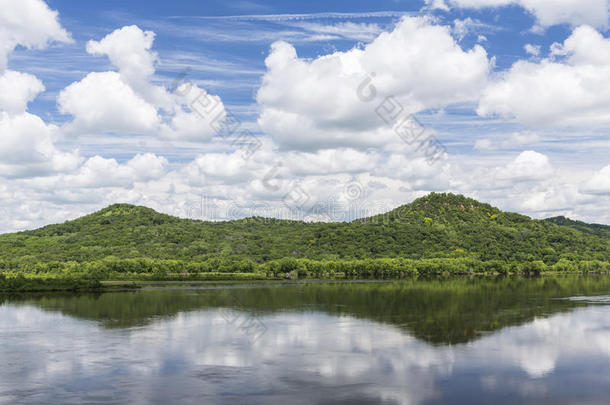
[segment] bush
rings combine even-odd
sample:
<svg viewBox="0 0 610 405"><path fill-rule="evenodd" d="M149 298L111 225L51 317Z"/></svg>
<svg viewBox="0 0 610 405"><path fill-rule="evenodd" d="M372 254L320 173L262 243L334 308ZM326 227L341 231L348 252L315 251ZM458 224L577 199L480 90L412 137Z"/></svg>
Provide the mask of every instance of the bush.
<svg viewBox="0 0 610 405"><path fill-rule="evenodd" d="M537 276L544 272L547 268L547 267L543 261L533 261L531 262L526 262L522 264L521 265L521 270L524 274Z"/></svg>
<svg viewBox="0 0 610 405"><path fill-rule="evenodd" d="M566 259L560 259L559 261L552 266L553 271L557 272L566 273L577 271L578 269L577 265L571 261Z"/></svg>

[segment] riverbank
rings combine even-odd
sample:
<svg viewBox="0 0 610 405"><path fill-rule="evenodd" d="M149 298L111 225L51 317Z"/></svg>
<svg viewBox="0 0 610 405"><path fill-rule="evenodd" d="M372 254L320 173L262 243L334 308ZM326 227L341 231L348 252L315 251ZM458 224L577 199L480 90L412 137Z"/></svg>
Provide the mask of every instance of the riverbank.
<svg viewBox="0 0 610 405"><path fill-rule="evenodd" d="M534 274L519 272L476 272L472 271L457 274L448 272L430 273L403 273L388 275L379 274L375 275L355 276L341 272L329 273L323 273L315 275L301 276L297 272L279 273L220 273L214 272L193 274L183 273L167 274L163 277L154 274L134 273L122 273L103 280L84 274L70 275L8 273L0 273L0 293L25 292L96 291L105 291L167 286L190 286L205 285L213 282L299 281L352 281L356 280L371 281L413 280L420 278L471 277L490 277L494 278L515 277L551 277L569 275L587 274L591 275L610 274L606 271L589 272L575 271L569 272L547 271Z"/></svg>

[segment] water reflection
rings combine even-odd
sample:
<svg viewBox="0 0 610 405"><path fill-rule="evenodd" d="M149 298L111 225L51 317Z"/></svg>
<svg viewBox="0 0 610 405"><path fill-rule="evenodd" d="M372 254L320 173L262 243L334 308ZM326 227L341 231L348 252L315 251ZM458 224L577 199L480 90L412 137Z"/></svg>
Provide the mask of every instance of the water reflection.
<svg viewBox="0 0 610 405"><path fill-rule="evenodd" d="M600 294L610 293L606 280L567 279L551 281L463 281L341 285L318 284L264 288L241 289L238 301L230 289L159 291L76 296L13 297L0 306L0 403L206 403L423 404L506 404L525 403L584 404L607 403L610 385L610 307L601 304ZM223 308L249 306L268 328L263 338L252 342L223 316ZM578 296L590 299L561 299Z"/></svg>

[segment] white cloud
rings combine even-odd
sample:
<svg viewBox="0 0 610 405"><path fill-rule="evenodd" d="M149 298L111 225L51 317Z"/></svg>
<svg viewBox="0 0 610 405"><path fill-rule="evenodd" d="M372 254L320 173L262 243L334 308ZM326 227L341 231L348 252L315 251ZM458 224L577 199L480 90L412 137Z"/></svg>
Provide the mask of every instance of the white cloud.
<svg viewBox="0 0 610 405"><path fill-rule="evenodd" d="M590 27L583 26L575 29L571 36L562 44L555 44L552 48L553 57L565 56L565 61L557 61L553 58L548 58L538 62L519 61L487 87L479 103L478 113L483 116L498 115L507 119L514 119L528 125L542 127L593 127L610 124L610 41Z"/></svg>
<svg viewBox="0 0 610 405"><path fill-rule="evenodd" d="M161 87L152 85L150 81L155 72L155 67L159 60L157 53L152 51L152 47L155 37L155 33L151 31L142 31L139 27L132 25L115 30L99 41L88 41L86 49L89 54L97 56L107 56L112 64L118 69L122 79L147 101L153 104L168 109L171 105L171 96Z"/></svg>
<svg viewBox="0 0 610 405"><path fill-rule="evenodd" d="M112 132L150 132L159 125L159 118L157 114L157 109L138 96L128 84L124 82L119 74L115 72L89 73L83 80L70 85L62 91L58 97L58 103L60 112L73 115L75 119L70 126L73 131Z"/></svg>
<svg viewBox="0 0 610 405"><path fill-rule="evenodd" d="M243 183L253 177L253 173L247 168L247 163L238 152L229 154L221 153L209 153L199 156L182 170L191 185L230 184Z"/></svg>
<svg viewBox="0 0 610 405"><path fill-rule="evenodd" d="M4 177L25 177L49 174L54 172L71 170L77 167L80 160L77 153L65 153L58 150L53 144L57 131L57 127L53 125L47 125L38 116L27 113L16 115L10 115L5 112L0 112L0 171Z"/></svg>
<svg viewBox="0 0 610 405"><path fill-rule="evenodd" d="M450 187L450 175L451 167L446 164L429 165L425 158L410 156L400 153L396 153L390 155L375 173L382 176L403 181L405 182L404 186L411 190L425 190L432 191L445 190Z"/></svg>
<svg viewBox="0 0 610 405"><path fill-rule="evenodd" d="M369 215L387 211L431 191L461 192L508 209L540 217L562 214L604 222L610 221L606 208L610 191L607 167L595 174L552 166L556 156L544 150L543 154L523 149L541 149L536 131L506 132L476 141L475 151L518 150L514 157L490 153L480 156L460 155L459 146L447 145L452 156L432 166L402 143L393 130L376 115L375 109L387 95L393 95L410 112L478 100L482 88L487 87L478 112L486 115L499 114L537 125L551 115L554 125L571 123L590 124L578 114L597 114L597 123L603 123L606 68L610 63L608 41L591 28L578 28L566 42L552 47L550 58L526 65L534 72L550 66L579 78L574 83L542 73L531 81L512 81L514 67L486 87L486 81L492 64L483 48L462 49L453 37L468 34L469 21L463 20L450 26L440 26L427 18L405 18L393 32L381 33L370 45L311 59L299 58L293 46L282 42L274 44L267 60L268 70L257 98L261 112L259 123L276 143L263 136L264 146L247 161L235 148L219 138L194 150L188 141L211 141L214 134L209 121L190 111L188 105L202 90L193 85L188 96L173 95L155 84L154 75L158 57L153 50L154 34L129 25L97 41L90 41L86 49L92 54L108 57L116 71L88 74L62 91L57 104L63 112L75 116L71 124L75 134L90 133L77 141L69 137L60 145L81 144L88 152L103 144L104 150L132 147L142 138L149 142L140 150L157 152L137 155L127 161L108 158L114 154L81 159L76 151L67 153L58 149L61 130L26 112L26 106L45 86L34 76L7 70L0 77L0 172L5 176L0 187L0 200L14 215L10 224L0 223L1 230L28 228L81 215L115 202L137 203L180 216L188 215L193 202L205 198L230 205L225 218L260 214L290 216L282 201L285 194L297 184L311 196L307 208L321 208L307 218L346 220L350 216L346 185L359 184L367 209L356 214ZM302 30L355 38L362 27L362 37L376 32L377 26L301 24ZM358 100L356 89L371 73L377 96L373 103ZM276 163L281 163L277 192L264 185L264 179ZM161 139L150 140L154 134L170 140L179 147L171 151L172 164L160 152ZM219 96L206 94L217 108L214 115L225 110ZM584 89L581 104L571 83ZM592 74L594 85L586 84L587 74ZM125 137L105 137L109 131ZM147 134L136 139L128 137L136 133ZM458 145L470 145L472 141L464 139ZM23 208L12 201L27 201Z"/></svg>
<svg viewBox="0 0 610 405"><path fill-rule="evenodd" d="M576 66L581 65L606 66L610 64L610 40L602 36L599 32L592 28L587 26L582 26L575 29L569 38L566 39L563 44L554 43L550 48L554 56L567 56L567 62L571 65Z"/></svg>
<svg viewBox="0 0 610 405"><path fill-rule="evenodd" d="M425 1L427 8L434 9L438 9L446 11L450 11L450 7L446 4L445 0L425 0Z"/></svg>
<svg viewBox="0 0 610 405"><path fill-rule="evenodd" d="M95 72L89 74L79 82L72 83L61 92L58 98L60 112L74 116L74 120L65 127L72 133L92 132L97 133L132 134L137 133L155 134L167 138L206 142L210 140L214 133L211 123L218 115L224 116L224 105L218 96L209 95L193 84L183 84L175 94L170 94L165 88L156 85L152 82L158 57L152 50L155 34L150 31L142 31L138 26L126 26L111 33L99 41L88 41L87 52L93 55L106 55L119 72ZM197 97L204 93L216 106L212 116L203 116L193 111L187 111Z"/></svg>
<svg viewBox="0 0 610 405"><path fill-rule="evenodd" d="M541 46L539 45L526 44L524 47L525 52L533 56L537 56L539 55L541 50Z"/></svg>
<svg viewBox="0 0 610 405"><path fill-rule="evenodd" d="M465 163L471 158L451 156L451 162L429 166L424 159L396 153L388 155L378 151L363 152L349 149L326 150L313 153L275 150L272 145L266 145L246 162L239 152L212 152L214 145L190 162L169 164L165 158L150 154L136 156L124 163L96 156L78 168L49 177L21 180L8 180L0 186L0 196L5 196L8 190L14 190L9 201L27 199L32 204L45 202L59 205L41 208L46 213L32 218L26 215L14 217L20 221L18 228L29 228L49 222L51 218L64 219L95 210L116 202L126 202L149 206L174 215L217 220L255 215L297 218L301 215L322 220L344 220L357 216L386 212L431 191L450 191L462 193L499 206L504 209L542 217L564 214L578 219L596 218L597 223L610 219L604 209L609 203L604 195L587 196L580 193L578 184L584 184L590 173L574 173L570 176L552 167L548 156L532 151L523 152L503 164L476 159L472 164L473 169ZM310 196L303 212L289 211L281 199L297 184ZM355 183L359 198L356 211L352 210L354 200L348 197L345 187ZM277 162L283 164L268 182L278 186L277 191L265 185L265 178Z"/></svg>
<svg viewBox="0 0 610 405"><path fill-rule="evenodd" d="M520 4L537 17L538 22L541 26L546 27L563 23L568 23L574 26L586 24L596 27L607 27L608 23L608 0L588 0L584 2L580 0L520 0Z"/></svg>
<svg viewBox="0 0 610 405"><path fill-rule="evenodd" d="M0 0L0 75L0 176L7 178L31 177L72 170L78 166L80 159L77 152L65 153L56 148L54 142L57 138L58 128L54 125L47 125L40 117L26 112L29 103L45 90L43 83L33 75L6 69L8 55L19 45L27 48L44 49L50 41L71 42L69 34L59 25L57 12L50 10L44 1L36 0L25 0L17 2L8 0Z"/></svg>
<svg viewBox="0 0 610 405"><path fill-rule="evenodd" d="M214 116L200 115L196 112L189 112L180 106L176 106L174 115L168 124L162 124L158 133L162 138L181 140L204 142L211 140L215 133L214 127L211 125L217 113L226 116L226 112L222 103L220 97L205 93L217 107ZM197 89L192 92L202 92L202 89Z"/></svg>
<svg viewBox="0 0 610 405"><path fill-rule="evenodd" d="M34 100L39 93L43 92L45 88L43 84L39 79L32 75L9 70L0 73L0 109L14 114L22 113L26 110L28 103Z"/></svg>
<svg viewBox="0 0 610 405"><path fill-rule="evenodd" d="M0 40L0 73L6 68L8 55L19 45L32 49L44 49L50 41L70 42L71 38L66 30L62 28L58 20L58 13L49 9L46 3L41 0L0 0Z"/></svg>
<svg viewBox="0 0 610 405"><path fill-rule="evenodd" d="M284 42L275 42L266 61L268 70L256 98L262 110L258 121L262 129L271 135L281 147L308 150L335 147L365 147L379 145L389 140L394 134L376 113L376 108L387 96L393 96L403 105L405 113L440 107L453 103L478 99L479 92L485 84L490 66L485 50L478 45L466 52L455 42L448 27L433 24L429 19L404 17L392 32L385 32L363 49L355 48L346 52L338 52L311 60L299 58L293 46ZM367 103L357 96L359 87L367 96L371 88L364 81L370 76L375 75L371 83L376 89L376 99Z"/></svg>
<svg viewBox="0 0 610 405"><path fill-rule="evenodd" d="M484 23L479 20L468 17L464 19L455 19L453 22L453 27L452 31L455 37L461 42L467 35L471 34L475 34L479 31L483 29L488 31L496 29L494 27ZM477 42L483 42L487 38L482 35L477 35Z"/></svg>
<svg viewBox="0 0 610 405"><path fill-rule="evenodd" d="M141 181L147 181L161 178L166 173L169 163L167 159L148 152L147 154L139 154L127 162L126 166L133 170L135 178Z"/></svg>
<svg viewBox="0 0 610 405"><path fill-rule="evenodd" d="M523 189L517 208L520 211L534 213L538 217L547 217L559 215L563 215L572 216L572 213L586 210L585 205L592 202L587 196L583 196L579 191L577 185L562 182L560 178L555 178L545 182L539 183L535 188Z"/></svg>
<svg viewBox="0 0 610 405"><path fill-rule="evenodd" d="M609 15L608 12L608 0L589 0L585 1L579 0L447 0L450 6L461 8L470 8L475 9L501 7L511 5L518 5L524 8L536 18L538 24L543 27L547 27L559 24L567 23L574 26L585 24L597 27L607 27ZM445 9L449 8L445 2L437 0L426 0L426 4L433 8Z"/></svg>
<svg viewBox="0 0 610 405"><path fill-rule="evenodd" d="M506 179L510 179L514 181L523 181L540 180L548 178L552 175L554 171L546 155L532 151L524 151L517 156L514 161L513 161L505 167L499 175L500 178Z"/></svg>
<svg viewBox="0 0 610 405"><path fill-rule="evenodd" d="M55 188L76 190L85 189L80 192L91 193L90 189L114 188L125 189L132 189L136 182L146 182L159 179L167 173L168 162L166 158L157 156L153 154L139 154L124 164L119 163L116 159L109 159L98 156L91 157L77 170L72 173L59 176L53 179L44 180L44 187L50 187ZM102 194L108 193L105 189Z"/></svg>
<svg viewBox="0 0 610 405"><path fill-rule="evenodd" d="M582 187L583 192L590 194L606 195L610 195L610 165L603 168L598 172L593 175Z"/></svg>
<svg viewBox="0 0 610 405"><path fill-rule="evenodd" d="M363 152L352 149L340 148L342 149L331 149L318 151L315 153L291 152L287 154L286 160L290 167L291 172L297 176L310 175L324 175L340 173L356 173L374 170L380 159L378 154L370 152Z"/></svg>
<svg viewBox="0 0 610 405"><path fill-rule="evenodd" d="M106 159L98 155L87 160L79 169L77 174L73 175L69 175L65 177L65 181L74 187L89 188L120 187L130 188L135 180L133 171L127 165L121 165L114 159Z"/></svg>
<svg viewBox="0 0 610 405"><path fill-rule="evenodd" d="M155 64L158 59L157 53L151 51L155 36L154 32L148 31L143 31L138 27L134 25L121 28L114 31L99 41L90 40L87 44L87 52L92 55L106 55L114 66L118 68L122 76L132 81L138 81L140 77L149 77L153 75L155 71Z"/></svg>

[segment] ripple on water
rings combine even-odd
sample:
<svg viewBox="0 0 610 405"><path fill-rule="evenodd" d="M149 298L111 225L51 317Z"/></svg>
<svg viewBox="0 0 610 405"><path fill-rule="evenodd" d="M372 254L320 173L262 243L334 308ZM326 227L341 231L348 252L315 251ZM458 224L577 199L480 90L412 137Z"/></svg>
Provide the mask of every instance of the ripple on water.
<svg viewBox="0 0 610 405"><path fill-rule="evenodd" d="M600 296L579 296L571 297L567 298L567 299L572 301L590 303L595 304L610 304L610 295L604 295Z"/></svg>

